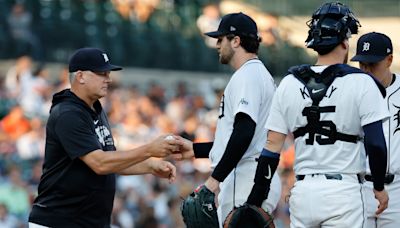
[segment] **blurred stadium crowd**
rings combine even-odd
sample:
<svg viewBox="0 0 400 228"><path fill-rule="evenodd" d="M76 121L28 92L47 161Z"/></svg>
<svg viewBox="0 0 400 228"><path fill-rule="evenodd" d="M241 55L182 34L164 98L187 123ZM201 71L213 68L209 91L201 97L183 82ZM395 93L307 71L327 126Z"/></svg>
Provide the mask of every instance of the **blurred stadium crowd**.
<svg viewBox="0 0 400 228"><path fill-rule="evenodd" d="M214 49L215 41L205 39L202 33L216 29L223 13L234 10L252 11L251 15L256 18L263 41L259 54L273 74L283 75L288 67L302 60L310 58L303 48L293 46L277 30L278 23L277 16L254 10L251 5L235 4L231 1L199 0L189 1L167 0L92 0L88 1L72 0L62 0L52 1L46 0L28 1L18 4L22 0L0 0L0 58L15 58L28 52L35 60L50 62L65 62L73 50L85 46L99 47L107 51L114 61L124 66L210 72L228 72L227 68L222 66L215 60L216 54ZM294 54L285 56L287 50Z"/></svg>

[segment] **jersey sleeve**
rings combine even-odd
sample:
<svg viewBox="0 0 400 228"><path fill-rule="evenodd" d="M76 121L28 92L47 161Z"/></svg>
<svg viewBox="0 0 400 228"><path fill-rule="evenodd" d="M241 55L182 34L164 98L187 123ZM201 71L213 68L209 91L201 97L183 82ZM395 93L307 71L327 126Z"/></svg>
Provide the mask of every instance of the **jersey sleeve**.
<svg viewBox="0 0 400 228"><path fill-rule="evenodd" d="M74 111L70 111L64 113L60 115L55 124L55 132L61 144L71 159L75 159L88 153L102 148L100 143L94 131L91 120L81 113Z"/></svg>
<svg viewBox="0 0 400 228"><path fill-rule="evenodd" d="M364 84L360 99L360 103L359 110L361 118L361 125L363 126L380 120L384 120L390 116L388 109L386 106L384 99L377 86L373 80L366 75L360 75L360 77L365 77Z"/></svg>
<svg viewBox="0 0 400 228"><path fill-rule="evenodd" d="M284 117L282 107L284 100L283 93L285 85L285 79L283 79L277 89L273 97L270 112L266 123L265 126L266 129L278 132L284 134L288 134L288 127Z"/></svg>

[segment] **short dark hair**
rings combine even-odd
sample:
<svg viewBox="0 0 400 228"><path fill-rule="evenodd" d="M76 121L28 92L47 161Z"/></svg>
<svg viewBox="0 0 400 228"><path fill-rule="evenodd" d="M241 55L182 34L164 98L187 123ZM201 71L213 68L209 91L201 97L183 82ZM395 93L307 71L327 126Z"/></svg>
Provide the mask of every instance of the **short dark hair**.
<svg viewBox="0 0 400 228"><path fill-rule="evenodd" d="M232 40L235 36L239 36L241 40L241 42L240 44L247 52L252 53L258 54L259 47L260 45L261 39L260 37L256 38L253 37L240 35L229 34L226 36L228 40Z"/></svg>

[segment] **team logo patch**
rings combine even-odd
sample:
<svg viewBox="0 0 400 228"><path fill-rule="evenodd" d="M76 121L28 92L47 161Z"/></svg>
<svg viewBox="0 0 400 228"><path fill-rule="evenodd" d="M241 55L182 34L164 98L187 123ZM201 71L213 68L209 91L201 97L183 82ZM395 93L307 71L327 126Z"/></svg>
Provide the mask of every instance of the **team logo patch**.
<svg viewBox="0 0 400 228"><path fill-rule="evenodd" d="M393 135L398 131L400 131L400 107L393 104L394 107L397 108L397 113L393 115L394 122L395 121L397 121L396 127L393 133Z"/></svg>
<svg viewBox="0 0 400 228"><path fill-rule="evenodd" d="M363 50L361 51L369 51L370 47L370 43L368 42L364 42L363 45Z"/></svg>
<svg viewBox="0 0 400 228"><path fill-rule="evenodd" d="M104 53L102 54L105 62L108 62L109 60L108 56L106 56L108 55Z"/></svg>
<svg viewBox="0 0 400 228"><path fill-rule="evenodd" d="M271 170L270 165L268 165L268 175L263 176L268 180L270 180L272 176L271 173L272 173Z"/></svg>
<svg viewBox="0 0 400 228"><path fill-rule="evenodd" d="M244 98L242 98L239 102L239 104L247 105L250 103Z"/></svg>
<svg viewBox="0 0 400 228"><path fill-rule="evenodd" d="M95 131L98 138L98 141L103 145L101 146L106 146L113 145L112 137L111 136L111 132L106 127L102 125L95 128Z"/></svg>
<svg viewBox="0 0 400 228"><path fill-rule="evenodd" d="M324 90L323 88L319 89L312 89L312 92L313 94L318 93Z"/></svg>

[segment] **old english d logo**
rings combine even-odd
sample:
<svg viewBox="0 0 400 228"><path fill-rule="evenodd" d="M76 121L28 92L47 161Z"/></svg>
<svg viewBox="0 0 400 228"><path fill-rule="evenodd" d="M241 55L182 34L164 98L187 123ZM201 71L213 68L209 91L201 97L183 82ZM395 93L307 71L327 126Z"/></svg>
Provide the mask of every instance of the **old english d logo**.
<svg viewBox="0 0 400 228"><path fill-rule="evenodd" d="M396 127L393 133L393 135L398 131L400 131L400 107L393 104L392 104L396 109L397 107L397 111L396 114L393 115L393 120L397 122L396 125Z"/></svg>

